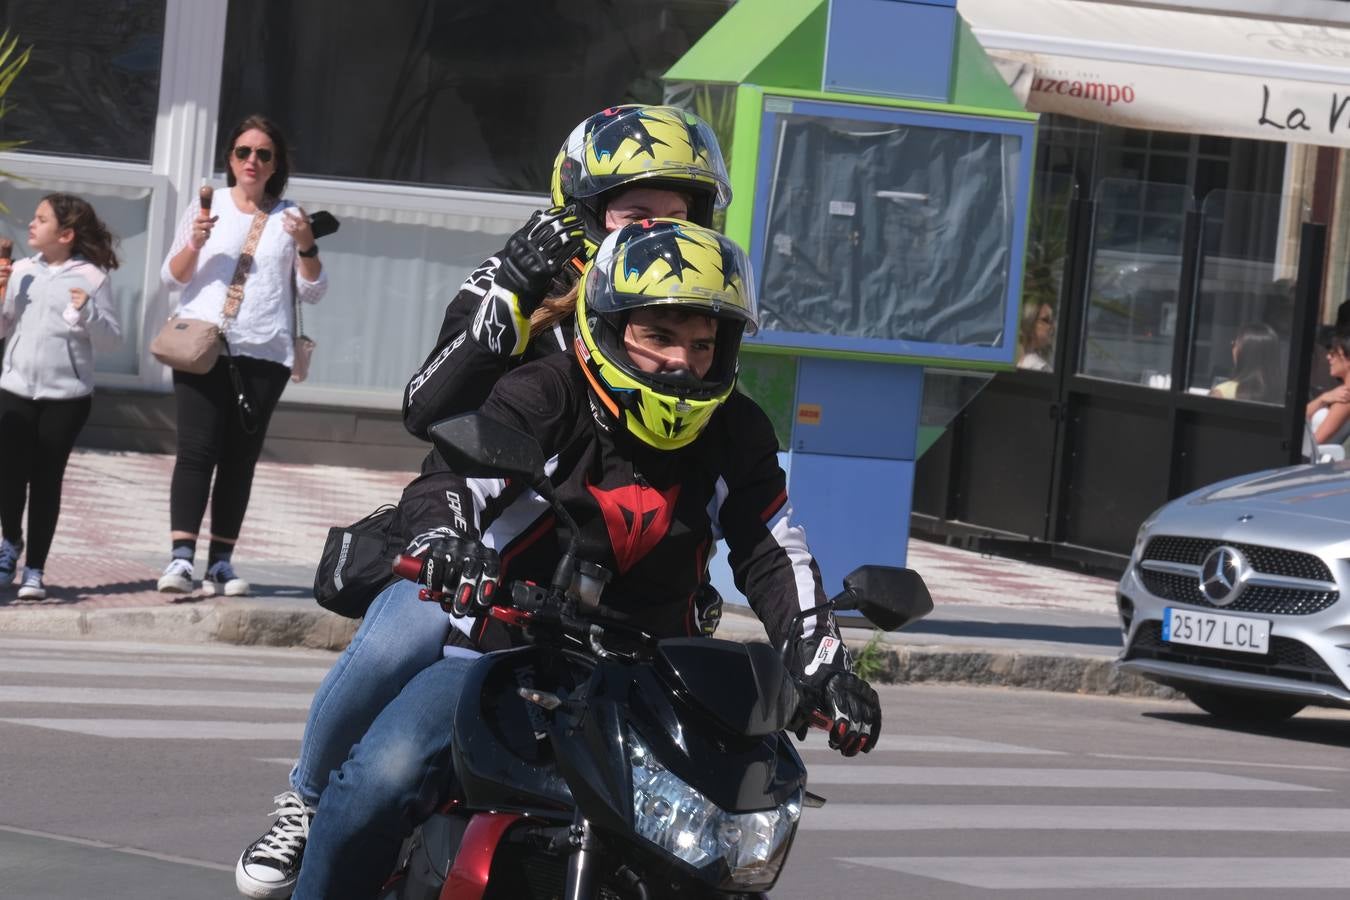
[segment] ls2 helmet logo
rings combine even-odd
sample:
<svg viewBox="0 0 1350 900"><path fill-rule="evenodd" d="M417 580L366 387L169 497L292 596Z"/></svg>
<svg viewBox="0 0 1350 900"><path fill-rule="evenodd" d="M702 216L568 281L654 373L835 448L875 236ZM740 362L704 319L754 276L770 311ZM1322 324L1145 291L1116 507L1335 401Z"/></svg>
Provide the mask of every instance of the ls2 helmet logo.
<svg viewBox="0 0 1350 900"><path fill-rule="evenodd" d="M1237 599L1243 590L1252 570L1244 555L1238 550L1229 546L1218 546L1207 555L1202 565L1199 580L1199 587L1202 594L1208 601L1217 606L1227 606Z"/></svg>

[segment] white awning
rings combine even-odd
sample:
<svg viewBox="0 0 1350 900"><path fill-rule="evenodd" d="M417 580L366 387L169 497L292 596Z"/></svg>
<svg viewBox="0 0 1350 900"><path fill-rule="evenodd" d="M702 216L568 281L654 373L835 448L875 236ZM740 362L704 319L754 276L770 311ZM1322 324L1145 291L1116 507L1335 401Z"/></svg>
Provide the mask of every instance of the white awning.
<svg viewBox="0 0 1350 900"><path fill-rule="evenodd" d="M1082 0L959 0L958 10L1030 111L1059 113L1129 127L1350 147L1350 29Z"/></svg>

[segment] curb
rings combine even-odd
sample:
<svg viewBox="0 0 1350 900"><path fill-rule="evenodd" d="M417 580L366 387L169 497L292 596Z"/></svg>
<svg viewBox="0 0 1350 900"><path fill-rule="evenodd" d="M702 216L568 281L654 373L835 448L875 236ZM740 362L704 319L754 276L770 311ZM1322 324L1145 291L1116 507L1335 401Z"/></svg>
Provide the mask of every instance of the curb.
<svg viewBox="0 0 1350 900"><path fill-rule="evenodd" d="M46 609L38 607L0 609L0 634L195 643L217 642L245 646L297 647L338 652L348 644L360 622L318 609L278 608L249 604L212 603L175 606L85 610ZM1175 690L1118 670L1113 657L947 647L891 646L879 648L874 684L938 683L1004 687L1070 693L1172 699L1180 696ZM723 636L732 640L752 640L763 636L734 626Z"/></svg>
<svg viewBox="0 0 1350 900"><path fill-rule="evenodd" d="M84 610L46 609L39 607L0 609L0 634L20 634L36 636L198 643L217 642L241 645L292 647L338 651L346 646L360 623L322 610L277 609L248 605L197 603L193 605Z"/></svg>

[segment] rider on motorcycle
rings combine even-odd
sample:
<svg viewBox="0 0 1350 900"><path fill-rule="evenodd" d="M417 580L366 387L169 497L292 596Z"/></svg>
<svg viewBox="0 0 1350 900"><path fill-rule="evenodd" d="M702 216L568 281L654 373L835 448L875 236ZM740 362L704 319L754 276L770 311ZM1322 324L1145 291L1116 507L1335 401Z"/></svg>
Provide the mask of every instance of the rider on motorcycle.
<svg viewBox="0 0 1350 900"><path fill-rule="evenodd" d="M673 107L626 105L603 110L577 124L559 150L552 175L551 209L538 211L470 275L446 307L438 342L406 387L403 404L404 424L413 435L426 440L426 427L449 416L478 409L500 376L523 362L571 350L578 269L573 259L589 260L607 232L636 220L670 216L709 227L715 210L729 203L730 187L722 154L709 126L697 117ZM313 813L323 787L380 710L414 674L440 657L449 622L435 607L417 602L417 588L402 581L373 601L356 636L317 691L287 790L276 796L275 824L242 851L235 868L238 891L257 900L280 900L291 895ZM696 599L695 631L711 635L720 620L722 600L706 582Z"/></svg>
<svg viewBox="0 0 1350 900"><path fill-rule="evenodd" d="M608 236L581 279L575 357L558 353L505 374L481 409L482 413L535 437L549 462L546 471L558 498L581 528L580 557L601 564L613 574L601 604L629 615L634 625L656 636L687 635L691 598L701 583L706 556L717 536L727 540L734 577L775 644L786 641L792 617L825 601L819 573L791 513L771 422L752 400L734 391L741 334L756 327L755 293L745 253L726 237L688 223L662 219L630 225ZM521 635L483 614L502 578L548 583L569 536L542 498L520 483L498 478L461 477L444 466L431 466L406 489L401 509L418 536L409 552L422 558L421 581L429 596L444 596L454 618L446 658L420 671L379 715L324 791L312 826L295 897L305 898L370 897L392 869L403 838L434 809L451 775L450 724L461 686L476 653L515 644ZM808 617L795 667L830 721L830 745L848 755L871 750L880 731L881 714L876 692L854 675L831 615Z"/></svg>

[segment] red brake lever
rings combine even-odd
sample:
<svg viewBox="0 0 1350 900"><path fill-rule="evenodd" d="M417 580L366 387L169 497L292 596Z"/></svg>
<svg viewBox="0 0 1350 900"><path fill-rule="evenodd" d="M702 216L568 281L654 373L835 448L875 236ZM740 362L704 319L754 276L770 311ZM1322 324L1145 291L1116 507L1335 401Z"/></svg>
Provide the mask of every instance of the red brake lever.
<svg viewBox="0 0 1350 900"><path fill-rule="evenodd" d="M533 618L532 613L508 607L495 606L488 608L488 615L509 625L523 627L529 624Z"/></svg>

